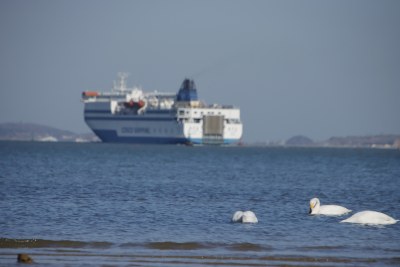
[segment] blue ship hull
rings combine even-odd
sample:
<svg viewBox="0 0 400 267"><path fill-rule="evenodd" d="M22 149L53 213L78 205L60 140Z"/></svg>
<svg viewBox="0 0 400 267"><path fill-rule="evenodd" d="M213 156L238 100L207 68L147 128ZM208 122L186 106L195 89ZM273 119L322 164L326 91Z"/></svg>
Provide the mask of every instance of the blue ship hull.
<svg viewBox="0 0 400 267"><path fill-rule="evenodd" d="M112 130L93 130L96 135L104 142L109 143L121 143L144 144L192 144L199 145L207 144L209 145L214 143L212 142L206 141L203 139L190 138L168 137L124 137L118 136L116 131ZM215 142L215 144L231 145L239 143L239 140L233 139L225 139L220 142Z"/></svg>

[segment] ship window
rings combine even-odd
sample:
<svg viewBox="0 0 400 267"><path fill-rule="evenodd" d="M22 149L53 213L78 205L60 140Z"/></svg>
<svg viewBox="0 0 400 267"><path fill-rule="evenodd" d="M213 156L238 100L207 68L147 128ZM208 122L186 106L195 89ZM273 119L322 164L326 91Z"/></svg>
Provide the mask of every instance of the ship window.
<svg viewBox="0 0 400 267"><path fill-rule="evenodd" d="M184 110L179 110L179 115L184 115Z"/></svg>

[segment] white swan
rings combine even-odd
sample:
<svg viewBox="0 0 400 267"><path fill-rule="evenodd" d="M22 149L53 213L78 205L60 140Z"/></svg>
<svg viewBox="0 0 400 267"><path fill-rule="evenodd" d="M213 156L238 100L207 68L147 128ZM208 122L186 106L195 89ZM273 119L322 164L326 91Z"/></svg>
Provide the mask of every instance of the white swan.
<svg viewBox="0 0 400 267"><path fill-rule="evenodd" d="M320 205L320 202L318 198L314 198L310 200L310 207L309 214L314 215L318 214L336 216L345 214L350 212L352 211L344 207L336 205Z"/></svg>
<svg viewBox="0 0 400 267"><path fill-rule="evenodd" d="M366 210L368 211L362 211L357 213L346 219L341 221L341 222L365 224L376 225L385 225L394 224L398 221L391 217L383 213L374 211L370 211Z"/></svg>
<svg viewBox="0 0 400 267"><path fill-rule="evenodd" d="M232 218L232 222L241 222L242 220L243 212L241 211L236 211L233 216Z"/></svg>
<svg viewBox="0 0 400 267"><path fill-rule="evenodd" d="M240 211L236 211L233 216L232 218L232 222L250 223L258 223L258 220L254 212L250 211L244 211L246 212Z"/></svg>

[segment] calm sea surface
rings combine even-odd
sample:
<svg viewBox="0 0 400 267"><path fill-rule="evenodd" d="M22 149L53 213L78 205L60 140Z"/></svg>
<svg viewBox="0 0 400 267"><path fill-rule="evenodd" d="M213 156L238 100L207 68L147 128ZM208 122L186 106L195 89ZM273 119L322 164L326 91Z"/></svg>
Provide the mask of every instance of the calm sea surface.
<svg viewBox="0 0 400 267"><path fill-rule="evenodd" d="M296 148L204 147L118 145L95 143L88 144L20 142L0 142L0 266L16 265L16 254L28 253L39 266L114 266L279 266L283 265L318 266L400 266L400 223L382 227L338 223L346 217L308 216L309 200L318 196L323 204L340 204L354 211L369 210L380 211L400 220L400 150ZM256 214L260 223L254 225L234 224L229 221L236 210L253 210Z"/></svg>

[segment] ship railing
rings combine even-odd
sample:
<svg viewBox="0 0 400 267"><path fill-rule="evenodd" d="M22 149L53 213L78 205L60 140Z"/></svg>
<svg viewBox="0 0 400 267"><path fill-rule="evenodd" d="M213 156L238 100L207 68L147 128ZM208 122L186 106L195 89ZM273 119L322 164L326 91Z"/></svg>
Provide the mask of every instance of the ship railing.
<svg viewBox="0 0 400 267"><path fill-rule="evenodd" d="M158 97L171 98L175 98L176 96L176 94L175 93L161 92L153 91L155 92L151 92L145 93L143 94L147 97Z"/></svg>
<svg viewBox="0 0 400 267"><path fill-rule="evenodd" d="M208 105L207 108L214 108L227 109L231 109L236 108L232 105L224 105L214 104L210 104L212 105Z"/></svg>

